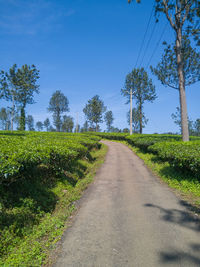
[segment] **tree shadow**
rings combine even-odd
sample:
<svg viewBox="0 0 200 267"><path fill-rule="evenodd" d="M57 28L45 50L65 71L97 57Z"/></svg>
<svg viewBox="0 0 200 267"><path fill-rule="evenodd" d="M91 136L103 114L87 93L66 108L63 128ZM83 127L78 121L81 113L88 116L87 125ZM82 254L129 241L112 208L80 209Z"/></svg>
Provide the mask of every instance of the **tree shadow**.
<svg viewBox="0 0 200 267"><path fill-rule="evenodd" d="M200 232L200 219L195 216L188 211L187 210L169 209L163 208L160 206L149 203L148 203L144 205L146 207L155 208L160 210L162 216L162 220L172 223L177 224L181 226L192 230L198 232ZM179 201L180 205L185 206L185 202L181 201Z"/></svg>
<svg viewBox="0 0 200 267"><path fill-rule="evenodd" d="M170 251L160 251L159 254L159 259L161 264L172 264L177 264L180 266L190 266L192 263L192 266L200 266L200 243L192 243L194 244L189 244L188 250L184 251L181 251L181 249L174 248L169 250ZM169 209L164 208L158 205L155 205L151 203L146 203L144 206L146 207L159 209L161 214L161 219L167 222L174 224L176 224L191 230L199 234L200 230L200 219L195 216L188 211L187 210ZM180 202L179 200L180 205L186 207L186 208L190 208L190 204L186 202L181 200Z"/></svg>
<svg viewBox="0 0 200 267"><path fill-rule="evenodd" d="M166 252L161 251L159 254L160 258L160 262L163 264L173 264L178 263L181 267L183 262L183 266L186 266L186 262L189 267L191 263L193 267L194 266L200 266L200 257L196 255L192 255L191 253L183 251L177 249L173 249L172 251ZM199 244L190 244L189 247L194 253L199 251ZM193 247L198 247L198 251ZM200 255L200 251L199 254L197 255Z"/></svg>

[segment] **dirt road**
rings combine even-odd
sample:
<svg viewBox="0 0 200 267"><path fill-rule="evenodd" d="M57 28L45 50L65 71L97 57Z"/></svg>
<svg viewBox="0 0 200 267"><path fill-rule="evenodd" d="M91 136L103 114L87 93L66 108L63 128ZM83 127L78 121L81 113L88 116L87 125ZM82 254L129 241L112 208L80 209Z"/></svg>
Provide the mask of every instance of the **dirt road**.
<svg viewBox="0 0 200 267"><path fill-rule="evenodd" d="M109 146L109 150L105 162L97 174L94 182L90 187L81 202L81 206L76 216L73 224L66 232L63 239L63 245L62 252L57 261L56 267L72 266L77 267L81 266L88 267L132 267L181 266L200 266L200 221L188 212L183 202L178 199L171 190L161 183L148 170L140 159L127 147L123 144L106 141L104 143Z"/></svg>

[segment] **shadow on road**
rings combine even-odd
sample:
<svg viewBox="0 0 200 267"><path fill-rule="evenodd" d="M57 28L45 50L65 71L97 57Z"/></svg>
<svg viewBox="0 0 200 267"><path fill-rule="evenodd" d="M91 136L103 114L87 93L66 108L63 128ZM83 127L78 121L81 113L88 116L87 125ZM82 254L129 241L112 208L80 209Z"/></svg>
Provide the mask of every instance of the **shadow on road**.
<svg viewBox="0 0 200 267"><path fill-rule="evenodd" d="M156 208L160 210L162 217L163 220L172 223L177 224L181 226L195 231L200 232L200 220L193 215L189 212L185 210L172 209L168 209L149 203L148 203L144 205L145 207ZM180 201L180 203L182 206L186 206L185 202L184 201Z"/></svg>
<svg viewBox="0 0 200 267"><path fill-rule="evenodd" d="M180 264L180 267L182 263L186 264L187 262L188 266L200 266L200 242L199 244L195 243L197 244L189 244L188 247L188 251L181 251L180 249L174 248L169 251L161 251L159 252L159 256L161 264ZM167 209L160 206L149 203L148 203L144 205L146 207L159 209L161 213L161 219L167 222L180 225L181 226L196 232L197 232L198 235L200 231L200 220L186 210L171 209ZM179 201L180 205L188 207L189 204L183 201Z"/></svg>

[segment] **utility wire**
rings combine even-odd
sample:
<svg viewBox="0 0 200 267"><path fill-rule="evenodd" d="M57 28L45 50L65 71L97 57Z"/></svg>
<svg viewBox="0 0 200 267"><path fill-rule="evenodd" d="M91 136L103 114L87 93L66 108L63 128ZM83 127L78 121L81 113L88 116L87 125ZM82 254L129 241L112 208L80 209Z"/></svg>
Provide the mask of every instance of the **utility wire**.
<svg viewBox="0 0 200 267"><path fill-rule="evenodd" d="M154 9L154 5L152 8L152 9L149 19L147 25L145 33L141 44L137 59L135 65L136 66L134 67L135 69L138 63L138 61L140 57L144 44L146 38L147 32L149 28L150 23L153 13Z"/></svg>
<svg viewBox="0 0 200 267"><path fill-rule="evenodd" d="M167 27L168 23L167 21L164 27L160 37L157 43L156 44L156 45L148 62L146 66L146 68L148 68L153 57L162 39Z"/></svg>
<svg viewBox="0 0 200 267"><path fill-rule="evenodd" d="M145 56L146 54L146 52L148 49L153 36L153 34L154 34L157 23L155 22L150 36L145 48L143 56L141 62L139 66L141 67Z"/></svg>

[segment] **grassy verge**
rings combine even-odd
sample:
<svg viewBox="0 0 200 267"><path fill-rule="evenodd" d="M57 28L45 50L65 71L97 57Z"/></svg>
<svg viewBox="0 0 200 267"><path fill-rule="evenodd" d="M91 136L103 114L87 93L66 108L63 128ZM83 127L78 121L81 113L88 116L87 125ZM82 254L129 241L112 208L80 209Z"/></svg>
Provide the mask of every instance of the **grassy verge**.
<svg viewBox="0 0 200 267"><path fill-rule="evenodd" d="M103 144L100 150L93 150L90 154L89 158L76 162L76 165L71 167L70 171L56 177L51 177L51 174L46 172L45 166L41 166L41 169L33 174L36 180L31 179L31 185L29 181L16 185L8 192L4 189L0 189L1 197L4 198L5 207L0 207L0 232L1 236L0 247L1 251L0 266L38 266L50 264L50 260L49 256L56 247L58 242L67 226L67 220L75 208L74 202L80 198L83 192L92 181L96 171L103 162L108 148ZM41 183L40 175L47 176L46 182Z"/></svg>
<svg viewBox="0 0 200 267"><path fill-rule="evenodd" d="M168 184L169 187L173 188L176 193L183 199L189 203L189 207L195 212L200 214L200 183L198 179L193 175L189 172L184 172L172 166L167 162L165 162L160 159L155 154L147 153L139 148L129 145L126 141L120 142L126 144L135 154L141 158L144 162L152 171L156 175L161 178L161 180Z"/></svg>

